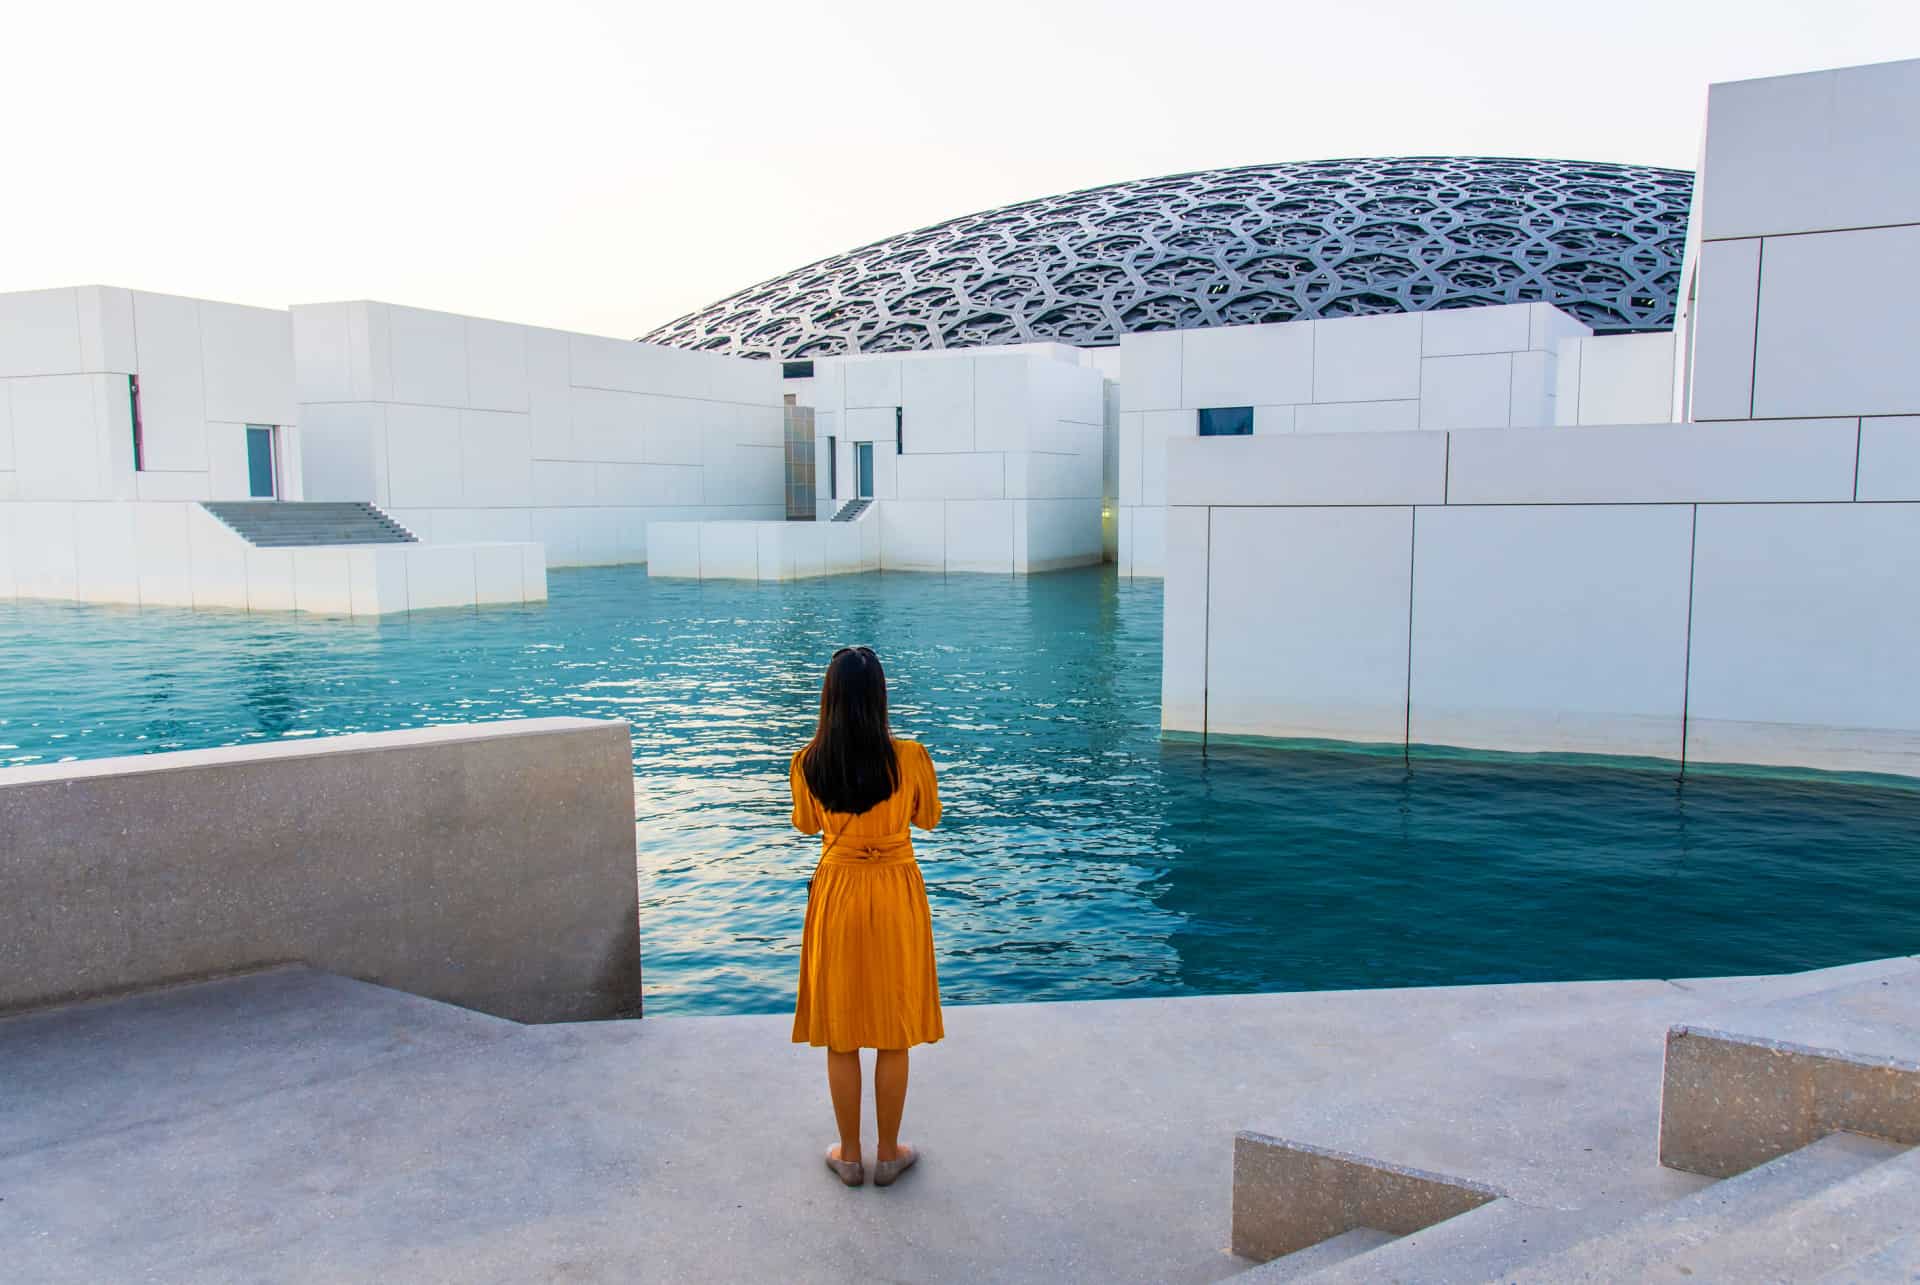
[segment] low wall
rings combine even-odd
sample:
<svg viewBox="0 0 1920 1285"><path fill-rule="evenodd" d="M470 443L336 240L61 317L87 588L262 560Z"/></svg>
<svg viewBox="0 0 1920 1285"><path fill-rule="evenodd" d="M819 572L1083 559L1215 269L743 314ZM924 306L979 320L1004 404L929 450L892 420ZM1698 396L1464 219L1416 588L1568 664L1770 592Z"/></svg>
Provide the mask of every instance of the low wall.
<svg viewBox="0 0 1920 1285"><path fill-rule="evenodd" d="M1920 682L1910 661L1920 610L1911 582L1920 535L1920 417L1357 435L1186 439L1169 444L1163 726L1213 735L1603 755L1920 776Z"/></svg>
<svg viewBox="0 0 1920 1285"><path fill-rule="evenodd" d="M659 522L648 525L648 575L674 578L779 581L880 570L879 524L870 510L864 519L842 523L826 522L751 521Z"/></svg>
<svg viewBox="0 0 1920 1285"><path fill-rule="evenodd" d="M640 972L630 736L625 722L555 718L456 726L0 770L0 1013L292 961L522 1021L575 1020L638 1012Z"/></svg>

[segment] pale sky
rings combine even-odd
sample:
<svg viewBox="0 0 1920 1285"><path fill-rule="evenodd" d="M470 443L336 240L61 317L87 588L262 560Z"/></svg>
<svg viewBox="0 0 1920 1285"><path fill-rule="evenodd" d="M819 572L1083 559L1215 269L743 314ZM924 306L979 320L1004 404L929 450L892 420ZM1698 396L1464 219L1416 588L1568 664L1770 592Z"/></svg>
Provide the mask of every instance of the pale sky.
<svg viewBox="0 0 1920 1285"><path fill-rule="evenodd" d="M1102 183L1195 169L1286 160L1397 154L1518 154L1694 167L1708 82L1920 56L1920 4L1911 0L1339 1L1046 3L704 2L415 3L411 0L155 4L5 0L0 203L0 290L95 282L266 305L361 297L627 337L810 260L975 210Z"/></svg>

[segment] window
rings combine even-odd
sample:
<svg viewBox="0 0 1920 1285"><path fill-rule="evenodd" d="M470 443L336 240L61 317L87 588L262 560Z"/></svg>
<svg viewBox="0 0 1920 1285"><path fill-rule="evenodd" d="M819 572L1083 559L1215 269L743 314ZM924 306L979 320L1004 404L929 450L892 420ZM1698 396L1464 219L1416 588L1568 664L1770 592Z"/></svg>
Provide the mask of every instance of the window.
<svg viewBox="0 0 1920 1285"><path fill-rule="evenodd" d="M782 362L782 378L790 379L810 378L814 376L814 362L810 360L797 360Z"/></svg>
<svg viewBox="0 0 1920 1285"><path fill-rule="evenodd" d="M903 408L896 407L896 456L904 453L903 438Z"/></svg>
<svg viewBox="0 0 1920 1285"><path fill-rule="evenodd" d="M874 493L874 442L861 442L855 444L856 460L856 498L871 498Z"/></svg>
<svg viewBox="0 0 1920 1285"><path fill-rule="evenodd" d="M829 469L829 478L828 499L838 500L837 469L837 437L830 435L826 438Z"/></svg>
<svg viewBox="0 0 1920 1285"><path fill-rule="evenodd" d="M275 435L273 427L248 424L246 429L249 487L250 497L271 499L275 497Z"/></svg>
<svg viewBox="0 0 1920 1285"><path fill-rule="evenodd" d="M129 375L129 395L133 453L133 467L136 472L144 471L144 447L138 375Z"/></svg>
<svg viewBox="0 0 1920 1285"><path fill-rule="evenodd" d="M1253 412L1251 407L1202 408L1198 412L1198 430L1200 436L1229 436L1250 435L1253 430Z"/></svg>

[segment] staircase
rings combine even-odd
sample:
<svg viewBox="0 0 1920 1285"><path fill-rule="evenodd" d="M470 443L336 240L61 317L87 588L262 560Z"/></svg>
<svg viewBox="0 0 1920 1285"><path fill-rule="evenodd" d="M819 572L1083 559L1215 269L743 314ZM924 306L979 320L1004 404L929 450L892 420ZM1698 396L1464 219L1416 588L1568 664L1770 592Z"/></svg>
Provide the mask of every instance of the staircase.
<svg viewBox="0 0 1920 1285"><path fill-rule="evenodd" d="M1298 1281L1334 1285L1387 1281L1506 1285L1675 1280L1693 1282L1920 1282L1920 971L1902 973L1713 1013L1711 1020L1669 1029L1661 1100L1660 1159L1667 1167L1721 1179L1652 1207L1598 1200L1588 1209L1553 1208L1509 1196L1493 1187L1249 1132L1235 1138L1234 1248L1241 1256L1281 1255L1236 1277L1253 1285Z"/></svg>
<svg viewBox="0 0 1920 1285"><path fill-rule="evenodd" d="M854 521L861 517L872 504L871 498L858 498L849 501L834 515L831 521L836 522L849 522Z"/></svg>
<svg viewBox="0 0 1920 1285"><path fill-rule="evenodd" d="M361 502L302 502L260 501L252 502L204 502L202 507L255 547L288 547L409 543L417 538L372 504Z"/></svg>

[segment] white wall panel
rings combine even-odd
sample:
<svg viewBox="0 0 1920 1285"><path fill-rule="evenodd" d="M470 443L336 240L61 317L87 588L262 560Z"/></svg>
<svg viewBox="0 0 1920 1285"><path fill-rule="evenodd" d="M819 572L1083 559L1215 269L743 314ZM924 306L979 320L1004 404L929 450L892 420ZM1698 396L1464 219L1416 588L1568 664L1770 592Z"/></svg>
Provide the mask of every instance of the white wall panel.
<svg viewBox="0 0 1920 1285"><path fill-rule="evenodd" d="M907 454L971 451L974 447L974 363L969 357L929 357L904 363L901 375L904 443Z"/></svg>
<svg viewBox="0 0 1920 1285"><path fill-rule="evenodd" d="M1508 425L1514 427L1542 427L1555 425L1557 419L1556 398L1556 355L1550 352L1528 351L1512 354L1512 379Z"/></svg>
<svg viewBox="0 0 1920 1285"><path fill-rule="evenodd" d="M1586 338L1594 332L1585 324L1553 305L1544 303L1529 304L1529 349L1555 353L1566 340Z"/></svg>
<svg viewBox="0 0 1920 1285"><path fill-rule="evenodd" d="M138 370L133 318L132 291L122 288L99 286L80 287L77 293L82 368L86 370L130 374Z"/></svg>
<svg viewBox="0 0 1920 1285"><path fill-rule="evenodd" d="M393 404L386 408L388 486L391 504L401 507L454 507L465 503L462 469L461 412L451 407ZM244 439L241 443L241 458L244 463Z"/></svg>
<svg viewBox="0 0 1920 1285"><path fill-rule="evenodd" d="M478 409L523 412L528 411L527 327L476 318L466 318L467 406Z"/></svg>
<svg viewBox="0 0 1920 1285"><path fill-rule="evenodd" d="M755 524L747 522L705 522L698 525L701 548L701 577L708 579L738 579L753 580L759 578L758 539Z"/></svg>
<svg viewBox="0 0 1920 1285"><path fill-rule="evenodd" d="M998 453L968 453L952 455L904 455L895 460L899 500L958 499L996 499L1006 497L1006 457Z"/></svg>
<svg viewBox="0 0 1920 1285"><path fill-rule="evenodd" d="M465 317L393 305L384 305L391 357L393 398L396 402L459 408L467 404L467 370Z"/></svg>
<svg viewBox="0 0 1920 1285"><path fill-rule="evenodd" d="M349 616L353 613L352 562L350 549L345 546L292 549L295 609L309 613Z"/></svg>
<svg viewBox="0 0 1920 1285"><path fill-rule="evenodd" d="M1663 423L1671 420L1674 361L1673 335L1671 331L1645 334L1598 336L1581 341L1579 424L1626 424Z"/></svg>
<svg viewBox="0 0 1920 1285"><path fill-rule="evenodd" d="M658 430L664 439L671 433L677 441L698 433L692 422L695 404L678 398L648 398L636 393L582 386L570 389L572 422L570 456L578 460L639 463L646 459L647 435Z"/></svg>
<svg viewBox="0 0 1920 1285"><path fill-rule="evenodd" d="M1359 317L1313 322L1314 376L1313 402L1358 402L1420 397L1422 315L1415 313Z"/></svg>
<svg viewBox="0 0 1920 1285"><path fill-rule="evenodd" d="M462 544L486 542L526 542L532 539L531 508L487 508L463 507L435 510L432 525L433 542L444 544Z"/></svg>
<svg viewBox="0 0 1920 1285"><path fill-rule="evenodd" d="M142 472L135 477L135 499L147 502L207 501L213 497L207 472ZM1 475L10 478L11 474Z"/></svg>
<svg viewBox="0 0 1920 1285"><path fill-rule="evenodd" d="M1411 734L1413 743L1528 752L1568 752L1680 758L1685 681L1692 506L1526 506L1422 508L1414 521Z"/></svg>
<svg viewBox="0 0 1920 1285"><path fill-rule="evenodd" d="M784 507L785 460L783 448L708 442L702 469L675 466L668 475L668 466L652 466L658 471L659 487L650 492L648 503L674 503L703 502L709 505L762 505ZM695 487L701 488L699 499L688 499ZM884 457L889 463L888 478L891 482L891 455Z"/></svg>
<svg viewBox="0 0 1920 1285"><path fill-rule="evenodd" d="M1920 413L1920 363L1914 360L1913 300L1920 297L1920 222L1913 225L1769 239L1763 252L1755 365L1754 413L1758 417L1865 414L1886 415Z"/></svg>
<svg viewBox="0 0 1920 1285"><path fill-rule="evenodd" d="M297 404L362 401L371 399L372 394L364 375L356 381L356 367L364 373L367 362L365 326L354 326L355 304L342 302L294 306L289 312L294 381L294 396ZM134 303L136 310L140 307L138 295Z"/></svg>
<svg viewBox="0 0 1920 1285"><path fill-rule="evenodd" d="M1129 575L1143 578L1162 577L1164 566L1166 522L1168 510L1163 505L1132 509L1131 537L1132 553Z"/></svg>
<svg viewBox="0 0 1920 1285"><path fill-rule="evenodd" d="M1719 239L1920 221L1920 59L1712 85L1709 90L1707 130L1701 179L1704 200L1699 236Z"/></svg>
<svg viewBox="0 0 1920 1285"><path fill-rule="evenodd" d="M408 603L409 611L451 608L471 608L477 599L472 546L450 546L419 544L406 546Z"/></svg>
<svg viewBox="0 0 1920 1285"><path fill-rule="evenodd" d="M1295 413L1295 432L1302 433L1395 432L1419 428L1420 401L1411 400L1323 403L1298 406Z"/></svg>
<svg viewBox="0 0 1920 1285"><path fill-rule="evenodd" d="M1163 606L1162 701L1161 727L1197 733L1205 730L1207 671L1207 613L1210 510L1204 507L1171 507L1166 511Z"/></svg>
<svg viewBox="0 0 1920 1285"><path fill-rule="evenodd" d="M1101 459L1090 452L1073 453L1031 452L1022 457L1009 457L1008 475L1010 488L1017 475L1022 475L1021 488L1024 498L1044 499L1063 498L1100 498L1102 489Z"/></svg>
<svg viewBox="0 0 1920 1285"><path fill-rule="evenodd" d="M1855 421L1835 420L1562 428L1549 433L1523 429L1462 431L1452 434L1449 499L1452 504L1523 503L1607 504L1712 501L1735 502L1844 500L1852 497L1856 443Z"/></svg>
<svg viewBox="0 0 1920 1285"><path fill-rule="evenodd" d="M518 604L524 600L521 545L512 543L477 544L473 549L476 604Z"/></svg>
<svg viewBox="0 0 1920 1285"><path fill-rule="evenodd" d="M1183 332L1181 405L1197 408L1303 403L1314 399L1315 359L1315 322L1293 322L1280 324L1207 328ZM1418 325L1413 330L1417 359Z"/></svg>
<svg viewBox="0 0 1920 1285"><path fill-rule="evenodd" d="M1013 502L1005 500L952 500L945 504L945 569L949 572L986 572L1011 574L1013 570Z"/></svg>
<svg viewBox="0 0 1920 1285"><path fill-rule="evenodd" d="M386 487L386 407L377 403L319 403L303 406L300 450L303 466L305 497L311 500L357 500L385 504L389 498Z"/></svg>
<svg viewBox="0 0 1920 1285"><path fill-rule="evenodd" d="M652 522L647 527L647 559L650 576L674 577L696 579L700 577L700 524L691 522Z"/></svg>
<svg viewBox="0 0 1920 1285"><path fill-rule="evenodd" d="M160 471L205 471L208 467L205 367L199 309L195 300L140 292L131 298L136 330L144 463L148 468Z"/></svg>
<svg viewBox="0 0 1920 1285"><path fill-rule="evenodd" d="M1105 421L1104 398L1104 381L1096 370L1060 361L1034 361L1030 367L1035 400L1040 412L1037 418L1040 422L1053 421L1092 426L1102 426Z"/></svg>
<svg viewBox="0 0 1920 1285"><path fill-rule="evenodd" d="M1512 356L1509 352L1426 358L1422 363L1422 385L1419 426L1425 430L1479 427L1507 427L1511 421Z"/></svg>
<svg viewBox="0 0 1920 1285"><path fill-rule="evenodd" d="M888 570L917 571L941 571L945 570L946 506L945 501L893 501L879 506L877 516L880 526L882 566Z"/></svg>
<svg viewBox="0 0 1920 1285"><path fill-rule="evenodd" d="M1920 595L1913 592L1914 550L1920 547L1920 504L1702 506L1696 540L1689 734L1689 761L1792 764L1840 770L1920 772L1920 672L1913 666L1913 640L1920 635Z"/></svg>
<svg viewBox="0 0 1920 1285"><path fill-rule="evenodd" d="M1208 730L1214 734L1400 743L1405 731L1411 511L1402 507L1298 509L1215 509L1212 516L1207 675Z"/></svg>
<svg viewBox="0 0 1920 1285"><path fill-rule="evenodd" d="M1703 243L1699 249L1696 274L1697 290L1692 312L1690 414L1694 420L1743 419L1752 415L1755 338L1759 301L1760 239Z"/></svg>
<svg viewBox="0 0 1920 1285"><path fill-rule="evenodd" d="M983 356L974 360L975 386L974 449L985 451L1015 451L1028 449L1037 415L1029 361L1023 358L1003 356Z"/></svg>
<svg viewBox="0 0 1920 1285"><path fill-rule="evenodd" d="M1037 573L1075 566L1090 565L1103 560L1100 499L1092 497L1056 497L1034 499L1015 505L1015 572Z"/></svg>
<svg viewBox="0 0 1920 1285"><path fill-rule="evenodd" d="M1255 406L1253 429L1255 435L1268 435L1296 431L1296 407L1291 405L1278 406Z"/></svg>
<svg viewBox="0 0 1920 1285"><path fill-rule="evenodd" d="M11 381L0 377L0 472L11 472L14 468L14 442L12 412Z"/></svg>
<svg viewBox="0 0 1920 1285"><path fill-rule="evenodd" d="M61 375L11 380L10 390L17 493L22 500L104 499L109 493L105 476L107 467L96 405L96 382L117 378L112 376Z"/></svg>
<svg viewBox="0 0 1920 1285"><path fill-rule="evenodd" d="M286 311L198 300L200 339L204 366L206 418L213 421L282 425L295 422L290 318Z"/></svg>
<svg viewBox="0 0 1920 1285"><path fill-rule="evenodd" d="M1447 434L1416 431L1392 434L1246 436L1184 439L1170 444L1167 502L1182 505L1305 505L1438 504L1444 500L1447 472Z"/></svg>
<svg viewBox="0 0 1920 1285"><path fill-rule="evenodd" d="M297 604L294 576L294 550L286 548L265 548L249 547L245 554L247 589L247 608L250 612L295 611Z"/></svg>
<svg viewBox="0 0 1920 1285"><path fill-rule="evenodd" d="M1920 417L1869 418L1862 421L1859 457L1857 499L1920 501Z"/></svg>
<svg viewBox="0 0 1920 1285"><path fill-rule="evenodd" d="M80 373L84 369L82 362L78 292L74 287L0 294L0 378Z"/></svg>
<svg viewBox="0 0 1920 1285"><path fill-rule="evenodd" d="M896 424L895 409L891 407L852 408L845 412L844 430L841 436L843 442L872 442L891 450L894 444ZM876 456L880 453L876 447Z"/></svg>
<svg viewBox="0 0 1920 1285"><path fill-rule="evenodd" d="M1126 334L1121 337L1120 349L1125 378L1120 384L1121 410L1125 412L1176 408L1184 405L1181 388L1183 336L1189 332L1166 331Z"/></svg>
<svg viewBox="0 0 1920 1285"><path fill-rule="evenodd" d="M1119 504L1131 506L1141 503L1142 458L1144 423L1144 412L1121 412L1116 452L1118 487L1116 497Z"/></svg>
<svg viewBox="0 0 1920 1285"><path fill-rule="evenodd" d="M545 602L548 598L547 565L543 548L537 544L522 544L521 549L522 575L522 591L523 601L528 603Z"/></svg>
<svg viewBox="0 0 1920 1285"><path fill-rule="evenodd" d="M501 411L463 410L459 413L461 470L464 502L470 505L493 506L526 505L532 492L530 426L527 414Z"/></svg>
<svg viewBox="0 0 1920 1285"><path fill-rule="evenodd" d="M849 409L859 407L896 407L902 404L902 362L898 359L867 359L846 361L843 369L845 404Z"/></svg>
<svg viewBox="0 0 1920 1285"><path fill-rule="evenodd" d="M349 609L356 618L404 612L408 609L407 562L404 546L364 546L348 549L351 600Z"/></svg>
<svg viewBox="0 0 1920 1285"><path fill-rule="evenodd" d="M131 505L134 521L134 540L138 561L138 601L142 603L189 606L193 603L193 565L189 530L190 504L148 502Z"/></svg>
<svg viewBox="0 0 1920 1285"><path fill-rule="evenodd" d="M1140 487L1141 504L1161 505L1166 503L1167 454L1169 442L1196 438L1196 412L1190 410L1144 412L1142 419L1142 433Z"/></svg>
<svg viewBox="0 0 1920 1285"><path fill-rule="evenodd" d="M1517 352L1530 347L1531 304L1508 305L1438 310L1421 313L1422 327L1422 354L1428 357Z"/></svg>
<svg viewBox="0 0 1920 1285"><path fill-rule="evenodd" d="M192 505L187 513L192 580L192 602L195 607L224 607L245 610L247 606L247 554L250 547L230 529L198 505Z"/></svg>
<svg viewBox="0 0 1920 1285"><path fill-rule="evenodd" d="M608 502L602 495L598 479L600 469L605 466L591 462L536 460L531 462L532 498L537 507L577 506ZM643 469L649 466L627 465L613 467Z"/></svg>
<svg viewBox="0 0 1920 1285"><path fill-rule="evenodd" d="M136 539L134 512L138 505L125 502L75 503L72 516L75 566L75 597L82 602L138 604L140 556Z"/></svg>
<svg viewBox="0 0 1920 1285"><path fill-rule="evenodd" d="M522 336L527 386L527 401L535 458L568 458L572 450L572 410L568 338L565 333L536 327L524 327Z"/></svg>

